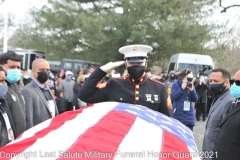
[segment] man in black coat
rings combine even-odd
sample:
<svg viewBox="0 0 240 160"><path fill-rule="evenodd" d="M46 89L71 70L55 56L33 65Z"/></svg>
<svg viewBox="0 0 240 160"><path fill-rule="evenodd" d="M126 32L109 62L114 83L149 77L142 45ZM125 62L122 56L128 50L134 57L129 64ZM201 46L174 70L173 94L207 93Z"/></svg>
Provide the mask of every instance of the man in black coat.
<svg viewBox="0 0 240 160"><path fill-rule="evenodd" d="M233 102L228 104L230 107L228 112L221 123L219 127L217 135L215 140L214 147L215 158L219 160L239 160L240 158L240 70L236 72L236 73L231 81L230 93L237 99Z"/></svg>
<svg viewBox="0 0 240 160"><path fill-rule="evenodd" d="M149 79L146 74L145 70L147 66L146 58L148 53L152 51L152 47L145 45L130 45L119 48L119 52L125 55L126 62L122 61L116 62L111 62L101 67L93 72L87 80L84 85L79 92L79 99L85 102L90 103L95 103L109 101L114 101L126 103L137 104L145 106L151 109L162 113L170 117L170 113L167 106L167 91L165 87L161 82L154 80ZM128 71L129 76L125 78L112 78L104 85L99 85L102 87L96 87L98 82L112 69L119 66L125 64Z"/></svg>

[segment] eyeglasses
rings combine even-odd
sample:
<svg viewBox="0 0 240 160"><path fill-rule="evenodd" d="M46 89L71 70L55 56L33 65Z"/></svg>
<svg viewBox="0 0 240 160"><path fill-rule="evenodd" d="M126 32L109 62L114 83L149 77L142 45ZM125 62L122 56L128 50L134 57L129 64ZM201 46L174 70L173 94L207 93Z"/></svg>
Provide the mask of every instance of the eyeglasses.
<svg viewBox="0 0 240 160"><path fill-rule="evenodd" d="M230 83L232 86L234 83L238 86L240 86L240 80L236 80L232 79L231 78Z"/></svg>

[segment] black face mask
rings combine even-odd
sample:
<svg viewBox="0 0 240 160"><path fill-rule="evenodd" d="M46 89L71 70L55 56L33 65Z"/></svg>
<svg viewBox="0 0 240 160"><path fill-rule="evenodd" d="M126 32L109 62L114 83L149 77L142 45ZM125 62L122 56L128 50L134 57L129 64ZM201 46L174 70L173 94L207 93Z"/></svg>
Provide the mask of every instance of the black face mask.
<svg viewBox="0 0 240 160"><path fill-rule="evenodd" d="M44 71L42 72L38 72L38 75L37 80L42 84L44 84L49 78L49 73Z"/></svg>
<svg viewBox="0 0 240 160"><path fill-rule="evenodd" d="M175 80L175 76L171 76L170 78L171 80Z"/></svg>
<svg viewBox="0 0 240 160"><path fill-rule="evenodd" d="M145 66L130 66L132 67L127 67L128 72L131 77L135 79L139 79L143 74L145 70Z"/></svg>
<svg viewBox="0 0 240 160"><path fill-rule="evenodd" d="M224 82L220 84L210 84L210 86L209 87L213 97L219 96L226 88L226 86L224 86L224 83L226 82Z"/></svg>

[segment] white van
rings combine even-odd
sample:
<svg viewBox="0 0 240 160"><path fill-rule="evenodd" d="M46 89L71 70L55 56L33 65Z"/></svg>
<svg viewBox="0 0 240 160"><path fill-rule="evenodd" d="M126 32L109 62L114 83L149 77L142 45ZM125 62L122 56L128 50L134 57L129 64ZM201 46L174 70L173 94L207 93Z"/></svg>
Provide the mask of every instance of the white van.
<svg viewBox="0 0 240 160"><path fill-rule="evenodd" d="M209 75L214 68L214 65L211 57L208 55L193 54L187 53L178 53L171 56L168 66L168 73L176 68L178 68L180 72L184 70L185 69L189 69L193 72L193 76L196 77L199 71L200 72L201 72L205 74L205 75Z"/></svg>

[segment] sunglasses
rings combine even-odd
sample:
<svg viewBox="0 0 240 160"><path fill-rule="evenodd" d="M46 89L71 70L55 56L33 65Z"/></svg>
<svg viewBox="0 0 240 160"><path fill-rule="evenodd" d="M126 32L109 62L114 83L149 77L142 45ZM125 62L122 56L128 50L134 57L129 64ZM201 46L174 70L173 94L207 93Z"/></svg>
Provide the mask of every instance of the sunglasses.
<svg viewBox="0 0 240 160"><path fill-rule="evenodd" d="M231 78L230 83L232 86L234 83L238 86L240 86L240 80L236 80L232 79Z"/></svg>

